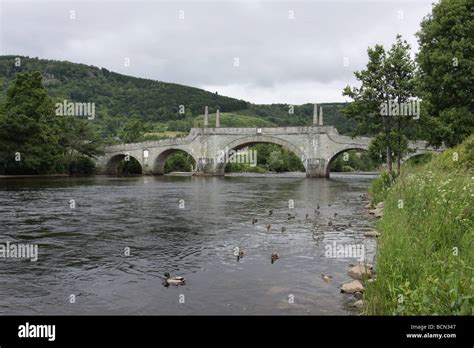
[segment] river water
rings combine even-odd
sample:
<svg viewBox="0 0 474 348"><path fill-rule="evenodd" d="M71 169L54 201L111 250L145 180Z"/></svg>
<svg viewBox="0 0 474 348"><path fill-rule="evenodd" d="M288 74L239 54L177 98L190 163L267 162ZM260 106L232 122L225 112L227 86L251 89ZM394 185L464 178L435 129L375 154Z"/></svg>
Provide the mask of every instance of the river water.
<svg viewBox="0 0 474 348"><path fill-rule="evenodd" d="M326 315L353 314L353 296L339 293L340 284L351 280L346 273L351 265L357 262L356 258L330 257L325 253L328 244L364 244L366 259L372 260L376 242L363 237L363 233L374 224L362 205L360 195L366 192L372 176L331 173L331 179L308 179L301 173L281 175L233 175L221 177L161 176L70 178L0 179L0 242L38 244L38 260L34 262L24 259L0 258L0 314L309 314ZM163 282L165 272L185 277L186 285L164 287ZM246 254L239 262L232 253L237 245ZM322 273L334 278L330 283L323 281ZM277 253L280 258L271 264L271 253ZM288 213L296 218L288 220ZM252 218L259 221L252 225Z"/></svg>

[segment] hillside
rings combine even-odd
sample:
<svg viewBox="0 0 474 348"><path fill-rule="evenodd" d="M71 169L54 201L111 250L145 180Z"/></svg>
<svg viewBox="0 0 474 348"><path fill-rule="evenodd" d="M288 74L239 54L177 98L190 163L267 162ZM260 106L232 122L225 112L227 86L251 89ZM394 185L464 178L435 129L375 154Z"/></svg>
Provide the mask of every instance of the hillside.
<svg viewBox="0 0 474 348"><path fill-rule="evenodd" d="M110 142L132 140L123 138L122 133L130 133L129 129L138 130L134 133L174 131L187 132L190 128L199 124L202 118L203 106L207 104L212 115L218 107L223 114L221 125L230 127L247 126L287 126L310 125L312 120L313 104L306 104L294 107L294 113L289 113L289 106L285 104L257 105L245 101L223 96L197 88L123 75L101 68L68 62L39 59L19 56L22 66L15 66L15 56L0 56L0 104L5 100L6 91L18 72L39 71L43 77L43 84L56 101L65 100L83 102L94 102L96 106L96 117L93 123L102 137ZM353 122L342 116L339 110L343 107L343 103L323 104L325 124L333 125L342 133L349 133L354 126ZM180 104L185 106L185 114L179 113Z"/></svg>

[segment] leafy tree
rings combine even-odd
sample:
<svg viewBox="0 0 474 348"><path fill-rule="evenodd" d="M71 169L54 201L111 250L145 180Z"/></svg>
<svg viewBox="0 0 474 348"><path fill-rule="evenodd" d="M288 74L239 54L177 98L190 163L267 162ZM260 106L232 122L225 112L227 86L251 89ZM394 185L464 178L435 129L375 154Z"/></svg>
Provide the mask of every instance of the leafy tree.
<svg viewBox="0 0 474 348"><path fill-rule="evenodd" d="M268 158L267 161L268 169L272 171L281 172L285 171L285 170L288 166L282 154L281 150L275 150L270 153Z"/></svg>
<svg viewBox="0 0 474 348"><path fill-rule="evenodd" d="M472 15L474 11L474 2L470 0L443 0L433 6L432 13L423 19L421 26L421 30L417 33L420 50L416 58L419 68L419 90L424 106L422 115L420 131L434 145L441 145L443 140L447 146L452 146L461 142L474 131L474 101L473 97L474 75L474 19Z"/></svg>
<svg viewBox="0 0 474 348"><path fill-rule="evenodd" d="M133 118L125 123L125 125L120 129L119 133L119 137L123 143L131 143L140 141L143 134L146 130L144 124L137 118Z"/></svg>
<svg viewBox="0 0 474 348"><path fill-rule="evenodd" d="M53 103L46 90L41 83L42 76L39 72L18 74L8 91L3 115L0 118L0 161L3 172L9 174L37 174L54 172L61 157L61 132Z"/></svg>
<svg viewBox="0 0 474 348"><path fill-rule="evenodd" d="M365 70L354 72L355 76L361 83L360 87L345 87L342 94L354 100L342 112L358 123L352 135L376 134L375 138L384 145L387 167L387 171L392 171L392 157L396 153L399 172L401 159L406 149L405 131L413 117L401 114L397 115L384 115L381 111L381 107L390 103L404 103L415 96L415 66L410 57L410 45L397 34L395 45L394 43L387 53L382 45L377 45L373 48L368 48L369 61Z"/></svg>
<svg viewBox="0 0 474 348"><path fill-rule="evenodd" d="M99 137L90 125L89 121L65 116L61 122L62 136L60 140L60 143L63 149L65 162L71 161L75 156L80 155L91 157L96 157L104 152L100 148L102 143Z"/></svg>

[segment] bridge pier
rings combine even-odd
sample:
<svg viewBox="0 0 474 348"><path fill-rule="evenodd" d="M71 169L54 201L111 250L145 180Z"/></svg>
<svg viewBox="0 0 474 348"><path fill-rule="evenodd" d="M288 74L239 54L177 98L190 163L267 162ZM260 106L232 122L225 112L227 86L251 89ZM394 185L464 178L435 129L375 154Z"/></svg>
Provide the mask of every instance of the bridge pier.
<svg viewBox="0 0 474 348"><path fill-rule="evenodd" d="M224 176L224 171L220 170L219 166L217 164L214 158L199 158L197 163L196 165L196 169L193 173L193 175L198 176Z"/></svg>
<svg viewBox="0 0 474 348"><path fill-rule="evenodd" d="M306 175L306 177L311 178L328 178L329 176L329 172L327 169L328 164L326 160L322 158L310 158L305 161Z"/></svg>

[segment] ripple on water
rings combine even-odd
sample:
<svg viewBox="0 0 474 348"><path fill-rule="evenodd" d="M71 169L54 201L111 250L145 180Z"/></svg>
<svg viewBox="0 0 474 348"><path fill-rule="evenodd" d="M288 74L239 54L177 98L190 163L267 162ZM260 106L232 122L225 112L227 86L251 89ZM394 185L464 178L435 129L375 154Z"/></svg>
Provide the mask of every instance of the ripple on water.
<svg viewBox="0 0 474 348"><path fill-rule="evenodd" d="M36 243L39 247L39 259L36 263L25 260L5 260L1 264L0 313L13 314L314 314L352 314L351 300L339 292L339 285L347 279L348 264L355 260L325 258L325 245L332 243L365 243L370 255L374 251L375 241L363 239L363 232L372 227L358 197L369 184L370 178L364 177L337 175L332 180L311 180L300 177L256 176L216 178L169 177L93 178L41 180L0 181L0 213L4 219L0 238L11 242ZM165 288L162 283L165 272L186 277L186 286ZM67 294L77 294L82 306L68 306ZM238 262L232 251L235 245L245 251L244 257ZM178 293L186 293L186 306L179 305L176 300ZM321 278L321 273L333 275L333 283L325 283ZM281 258L271 265L270 255L277 252ZM295 202L295 210L287 208L290 198ZM179 199L185 199L185 209L179 209ZM76 209L69 208L70 199L75 199ZM290 294L295 296L295 304L287 301ZM296 219L288 220L288 213L296 215ZM131 255L124 255L127 247Z"/></svg>

